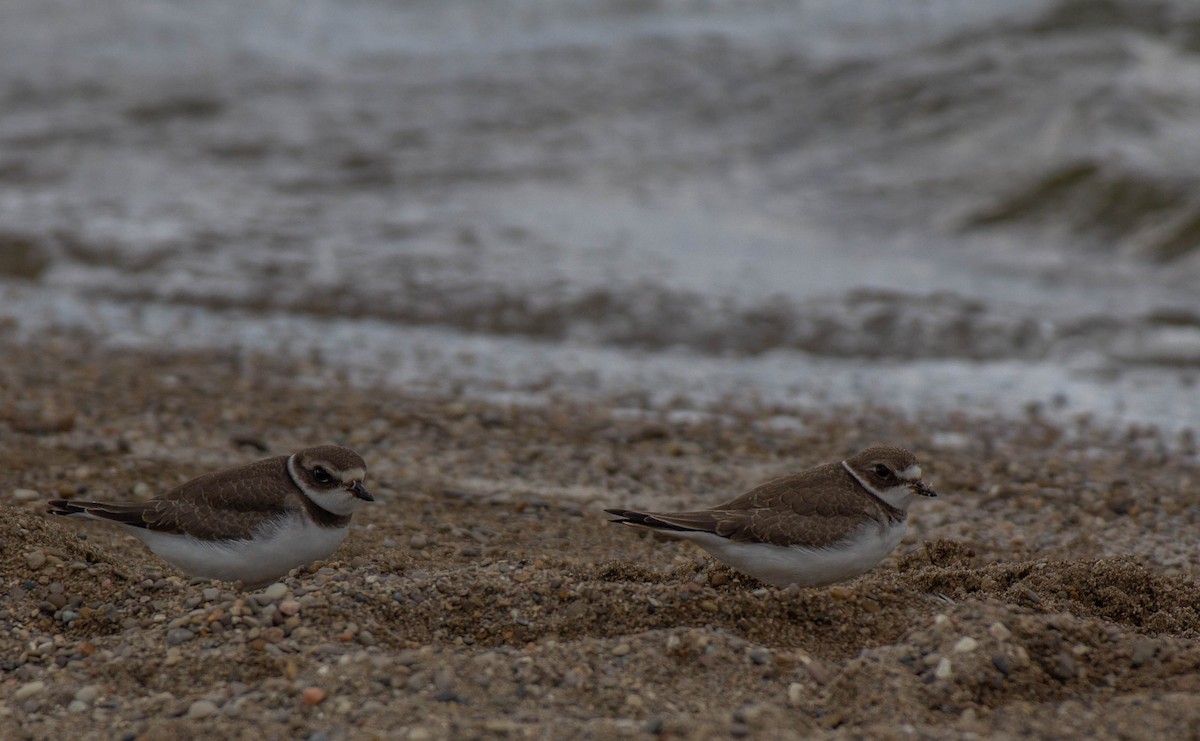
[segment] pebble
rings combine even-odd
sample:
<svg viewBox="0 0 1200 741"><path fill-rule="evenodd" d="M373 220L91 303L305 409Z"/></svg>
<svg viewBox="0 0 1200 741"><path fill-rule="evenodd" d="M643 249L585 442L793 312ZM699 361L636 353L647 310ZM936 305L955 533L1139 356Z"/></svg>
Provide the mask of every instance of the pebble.
<svg viewBox="0 0 1200 741"><path fill-rule="evenodd" d="M166 639L169 645L178 645L191 640L196 636L190 629L180 627L169 630L167 633Z"/></svg>
<svg viewBox="0 0 1200 741"><path fill-rule="evenodd" d="M762 647L758 647L750 651L748 655L752 662L757 665L764 665L770 662L772 658L772 654L770 650Z"/></svg>
<svg viewBox="0 0 1200 741"><path fill-rule="evenodd" d="M798 682L793 682L788 685L787 692L789 703L794 706L799 704L801 702L804 693L802 684Z"/></svg>
<svg viewBox="0 0 1200 741"><path fill-rule="evenodd" d="M612 654L619 657L627 655L631 652L631 646L627 643L620 643L612 649Z"/></svg>
<svg viewBox="0 0 1200 741"><path fill-rule="evenodd" d="M990 636L999 641L1004 641L1011 637L1011 632L1002 622L993 622L988 630Z"/></svg>
<svg viewBox="0 0 1200 741"><path fill-rule="evenodd" d="M978 646L978 641L969 636L964 636L957 641L953 647L953 652L958 653L969 653L975 650Z"/></svg>
<svg viewBox="0 0 1200 741"><path fill-rule="evenodd" d="M327 697L327 692L319 687L311 686L304 689L301 694L302 700L306 705L314 706L323 702Z"/></svg>
<svg viewBox="0 0 1200 741"><path fill-rule="evenodd" d="M1009 660L1003 655L998 654L993 656L992 661L993 665L998 671L1006 676L1011 672L1011 666Z"/></svg>
<svg viewBox="0 0 1200 741"><path fill-rule="evenodd" d="M21 702L34 696L42 692L45 688L45 683L40 680L36 680L23 685L13 692L11 697L14 702Z"/></svg>
<svg viewBox="0 0 1200 741"><path fill-rule="evenodd" d="M39 492L35 490L22 488L19 488L12 491L12 498L19 502L24 502L33 501L42 497Z"/></svg>
<svg viewBox="0 0 1200 741"><path fill-rule="evenodd" d="M271 602L277 602L283 599L287 594L288 589L286 585L281 582L276 582L268 587L263 591L263 595Z"/></svg>
<svg viewBox="0 0 1200 741"><path fill-rule="evenodd" d="M74 700L86 703L90 705L99 697L99 688L93 685L88 685L79 689L74 696Z"/></svg>
<svg viewBox="0 0 1200 741"><path fill-rule="evenodd" d="M188 719L201 719L209 717L217 713L218 709L215 703L209 700L197 700L191 704L187 712Z"/></svg>
<svg viewBox="0 0 1200 741"><path fill-rule="evenodd" d="M946 657L941 658L936 667L934 674L936 678L942 680L949 679L952 675L952 665L950 659Z"/></svg>
<svg viewBox="0 0 1200 741"><path fill-rule="evenodd" d="M26 565L32 570L37 570L42 568L45 564L47 560L45 552L41 550L35 550L26 555Z"/></svg>
<svg viewBox="0 0 1200 741"><path fill-rule="evenodd" d="M815 682L822 685L826 685L833 680L834 676L833 672L820 660L814 659L805 665L805 669Z"/></svg>
<svg viewBox="0 0 1200 741"><path fill-rule="evenodd" d="M301 603L295 600L288 599L281 602L278 609L281 614L287 617L295 615L301 610Z"/></svg>
<svg viewBox="0 0 1200 741"><path fill-rule="evenodd" d="M1052 675L1061 681L1067 681L1076 677L1078 672L1076 662L1074 658L1070 653L1064 652L1060 652L1056 658L1055 665L1052 671Z"/></svg>
<svg viewBox="0 0 1200 741"><path fill-rule="evenodd" d="M1152 659L1157 651L1157 642L1152 639L1143 637L1139 639L1135 642L1131 658L1132 667L1141 667Z"/></svg>

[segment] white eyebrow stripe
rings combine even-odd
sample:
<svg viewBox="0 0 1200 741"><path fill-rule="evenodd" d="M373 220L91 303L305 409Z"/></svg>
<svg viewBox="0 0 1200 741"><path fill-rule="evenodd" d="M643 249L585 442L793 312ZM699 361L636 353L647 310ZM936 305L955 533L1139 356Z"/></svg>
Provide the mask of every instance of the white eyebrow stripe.
<svg viewBox="0 0 1200 741"><path fill-rule="evenodd" d="M898 473L899 477L906 480L920 480L922 476L922 470L919 465L913 464L903 471Z"/></svg>
<svg viewBox="0 0 1200 741"><path fill-rule="evenodd" d="M844 469L864 488L870 493L879 498L884 499L881 493L875 489L862 478L849 466L847 462L843 460L841 464Z"/></svg>

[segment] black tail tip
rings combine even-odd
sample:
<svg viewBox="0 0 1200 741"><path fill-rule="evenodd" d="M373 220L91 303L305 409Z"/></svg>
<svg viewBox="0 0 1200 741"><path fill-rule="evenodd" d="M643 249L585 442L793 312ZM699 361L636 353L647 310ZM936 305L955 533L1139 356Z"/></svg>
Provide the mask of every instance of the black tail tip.
<svg viewBox="0 0 1200 741"><path fill-rule="evenodd" d="M608 522L617 524L632 523L636 524L644 522L646 515L633 511L621 509L605 509L604 512L616 517Z"/></svg>

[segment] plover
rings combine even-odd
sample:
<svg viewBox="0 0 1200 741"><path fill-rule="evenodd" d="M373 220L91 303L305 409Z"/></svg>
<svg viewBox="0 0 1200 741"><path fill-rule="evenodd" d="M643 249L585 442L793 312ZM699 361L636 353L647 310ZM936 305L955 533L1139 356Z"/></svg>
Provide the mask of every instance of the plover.
<svg viewBox="0 0 1200 741"><path fill-rule="evenodd" d="M347 536L352 513L361 501L375 501L362 484L367 470L363 459L352 450L339 446L323 445L200 476L146 502L112 503L55 500L48 503L51 514L84 517L118 523L155 553L190 576L240 582L247 586L266 585L295 568L330 555Z"/></svg>
<svg viewBox="0 0 1200 741"><path fill-rule="evenodd" d="M870 570L895 548L906 529L907 509L916 496L936 497L936 493L921 479L921 469L912 453L897 447L872 447L838 463L831 463L770 481L722 505L699 511L660 513L615 509L605 511L618 517L614 522L639 527L696 543L721 562L771 585L813 587L844 581Z"/></svg>

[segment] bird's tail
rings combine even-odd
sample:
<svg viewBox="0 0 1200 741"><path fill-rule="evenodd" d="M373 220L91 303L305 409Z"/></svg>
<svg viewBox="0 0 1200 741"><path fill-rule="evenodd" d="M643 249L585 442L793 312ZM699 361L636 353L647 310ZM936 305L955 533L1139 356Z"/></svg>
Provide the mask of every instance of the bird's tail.
<svg viewBox="0 0 1200 741"><path fill-rule="evenodd" d="M685 532L703 529L688 524L670 521L666 518L676 516L620 509L606 509L605 512L617 517L609 522L662 531L675 531ZM685 516L692 513L677 513Z"/></svg>
<svg viewBox="0 0 1200 741"><path fill-rule="evenodd" d="M141 515L145 505L141 503L106 503L82 501L52 500L47 503L47 513L60 516L75 516L107 521L128 525L144 527L145 523Z"/></svg>

